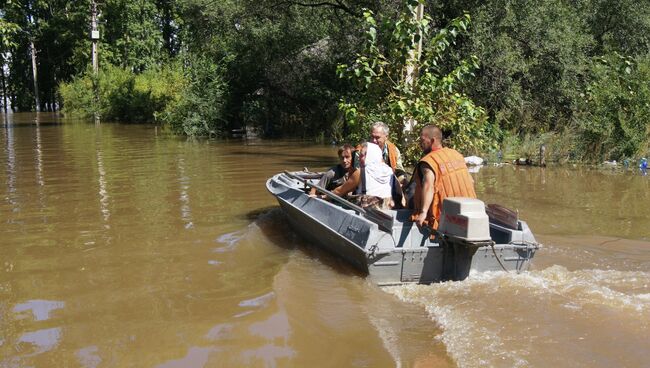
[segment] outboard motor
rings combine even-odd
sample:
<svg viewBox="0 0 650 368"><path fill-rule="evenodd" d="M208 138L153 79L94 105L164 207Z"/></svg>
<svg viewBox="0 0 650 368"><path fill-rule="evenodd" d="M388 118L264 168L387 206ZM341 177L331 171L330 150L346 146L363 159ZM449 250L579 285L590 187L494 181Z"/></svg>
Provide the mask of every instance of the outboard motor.
<svg viewBox="0 0 650 368"><path fill-rule="evenodd" d="M443 280L461 281L468 277L470 270L473 256L480 247L489 246L494 244L490 236L489 218L485 210L484 202L477 199L458 197L444 198L438 230L440 244L444 247Z"/></svg>

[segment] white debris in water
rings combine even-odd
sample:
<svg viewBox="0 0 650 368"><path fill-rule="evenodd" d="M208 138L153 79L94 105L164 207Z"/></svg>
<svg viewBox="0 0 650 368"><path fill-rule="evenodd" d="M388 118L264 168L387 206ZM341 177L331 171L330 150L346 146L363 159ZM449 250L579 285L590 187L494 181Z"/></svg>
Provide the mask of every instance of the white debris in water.
<svg viewBox="0 0 650 368"><path fill-rule="evenodd" d="M274 292L270 292L263 295L250 299L241 301L239 304L240 307L257 307L269 305L267 304L276 297Z"/></svg>
<svg viewBox="0 0 650 368"><path fill-rule="evenodd" d="M237 231L235 232L227 233L220 236L216 239L216 243L225 244L225 246L214 248L213 251L215 253L223 253L231 251L235 248L238 242L242 240L246 233L242 231Z"/></svg>

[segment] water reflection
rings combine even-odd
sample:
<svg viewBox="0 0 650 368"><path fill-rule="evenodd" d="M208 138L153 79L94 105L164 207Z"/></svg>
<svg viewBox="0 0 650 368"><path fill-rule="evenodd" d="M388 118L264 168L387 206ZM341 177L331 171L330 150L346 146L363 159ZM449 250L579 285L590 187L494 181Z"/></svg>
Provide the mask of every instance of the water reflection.
<svg viewBox="0 0 650 368"><path fill-rule="evenodd" d="M99 198L100 210L104 223L104 228L109 230L110 226L109 221L110 217L109 202L110 195L109 197L107 186L106 171L104 166L104 162L101 143L97 145L96 156L98 170Z"/></svg>
<svg viewBox="0 0 650 368"><path fill-rule="evenodd" d="M224 324L219 324L215 326L209 330L205 337L209 340L214 340L212 341L223 339L227 337L228 335L232 333L233 329L233 325L228 323Z"/></svg>
<svg viewBox="0 0 650 368"><path fill-rule="evenodd" d="M43 158L43 152L41 134L41 129L39 120L35 120L35 149L36 181L37 185L38 197L39 209L42 216L42 222L45 223L47 222L47 217L45 213L46 206L45 183L44 177Z"/></svg>
<svg viewBox="0 0 650 368"><path fill-rule="evenodd" d="M59 343L62 331L60 327L40 330L23 334L19 339L18 343L24 343L31 344L35 350L25 356L28 357L47 352L55 348Z"/></svg>
<svg viewBox="0 0 650 368"><path fill-rule="evenodd" d="M265 367L274 367L278 366L278 359L288 359L293 357L297 354L294 350L286 346L276 346L271 344L267 344L259 348L246 351L242 354L244 364L251 365L259 360L263 361Z"/></svg>
<svg viewBox="0 0 650 368"><path fill-rule="evenodd" d="M276 293L272 292L268 293L258 297L242 301L239 304L240 307L260 307L268 305L274 298Z"/></svg>
<svg viewBox="0 0 650 368"><path fill-rule="evenodd" d="M180 359L171 361L161 364L157 365L156 368L200 368L205 367L211 354L220 350L220 349L212 347L191 347L186 356Z"/></svg>
<svg viewBox="0 0 650 368"><path fill-rule="evenodd" d="M263 337L269 340L274 340L277 338L282 338L285 345L286 345L291 333L291 330L287 314L283 310L273 315L266 320L252 324L249 329L252 335L255 335Z"/></svg>
<svg viewBox="0 0 650 368"><path fill-rule="evenodd" d="M471 173L479 173L483 165L473 165L468 167L468 171Z"/></svg>
<svg viewBox="0 0 650 368"><path fill-rule="evenodd" d="M224 234L220 236L216 239L216 243L225 244L224 246L215 248L214 247L212 251L215 253L223 253L233 251L236 247L238 242L242 239L245 233L238 231L236 232Z"/></svg>
<svg viewBox="0 0 650 368"><path fill-rule="evenodd" d="M43 198L42 188L45 184L44 185L43 166L43 152L41 140L41 131L39 122L36 119L35 126L36 143L35 148L36 177L39 188L40 193L39 198Z"/></svg>
<svg viewBox="0 0 650 368"><path fill-rule="evenodd" d="M186 174L185 161L184 157L178 157L177 164L179 175L180 191L180 195L179 199L181 203L181 219L184 221L186 229L192 228L194 225L192 221L192 214L191 212L189 191L190 185L190 177Z"/></svg>
<svg viewBox="0 0 650 368"><path fill-rule="evenodd" d="M16 305L13 310L14 313L22 313L26 311L31 311L32 314L35 321L41 321L49 319L51 312L55 310L64 308L65 304L66 303L58 301L38 300L32 300Z"/></svg>
<svg viewBox="0 0 650 368"><path fill-rule="evenodd" d="M17 162L15 146L14 128L10 121L4 127L6 138L5 150L6 160L6 170L8 177L6 181L7 187L7 192L6 199L10 205L12 212L20 212L20 205L17 190Z"/></svg>
<svg viewBox="0 0 650 368"><path fill-rule="evenodd" d="M78 350L75 354L78 360L82 367L87 368L95 368L99 366L102 360L97 354L99 350L97 346L90 346Z"/></svg>

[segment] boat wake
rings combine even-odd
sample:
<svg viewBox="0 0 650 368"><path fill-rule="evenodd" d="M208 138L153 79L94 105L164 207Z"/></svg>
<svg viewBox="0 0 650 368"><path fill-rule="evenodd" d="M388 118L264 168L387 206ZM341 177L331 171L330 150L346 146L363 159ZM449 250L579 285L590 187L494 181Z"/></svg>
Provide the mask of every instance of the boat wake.
<svg viewBox="0 0 650 368"><path fill-rule="evenodd" d="M650 327L650 273L641 271L587 270L570 271L557 265L542 270L515 275L501 272L474 273L465 281L426 285L409 285L386 288L388 292L405 301L422 305L441 328L439 338L445 345L449 353L460 367L491 366L495 367L566 366L607 366L611 363L622 366L642 366L648 362L642 353L647 347L647 332Z"/></svg>

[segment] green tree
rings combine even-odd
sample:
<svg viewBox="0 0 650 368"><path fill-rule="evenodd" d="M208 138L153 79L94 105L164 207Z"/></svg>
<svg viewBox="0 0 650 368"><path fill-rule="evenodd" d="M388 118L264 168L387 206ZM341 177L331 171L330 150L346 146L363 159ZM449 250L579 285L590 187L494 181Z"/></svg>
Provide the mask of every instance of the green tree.
<svg viewBox="0 0 650 368"><path fill-rule="evenodd" d="M88 1L84 0L73 2L49 0L51 1L7 1L0 14L3 21L15 25L17 29L13 34L11 45L3 45L6 57L3 61L9 71L7 82L7 93L11 98L13 108L20 110L34 109L34 99L32 69L31 50L33 46L38 75L38 80L40 108L53 109L57 104L57 91L59 82L69 80L71 76L85 69L85 65L80 68L74 60L87 51L83 51L83 43L87 37Z"/></svg>
<svg viewBox="0 0 650 368"><path fill-rule="evenodd" d="M650 140L650 84L650 54L633 58L614 53L603 57L594 58L590 70L589 82L585 91L581 96L581 104L576 116L576 128L581 138L581 157L588 161L599 161L605 159L616 159L631 158L647 153Z"/></svg>
<svg viewBox="0 0 650 368"><path fill-rule="evenodd" d="M168 124L174 132L192 137L201 136L220 136L225 132L228 122L225 118L225 105L227 101L228 85L224 77L225 72L223 65L206 58L198 58L190 61L191 68L185 68L176 90L176 96L172 98L162 111L156 113L156 117L161 121Z"/></svg>
<svg viewBox="0 0 650 368"><path fill-rule="evenodd" d="M466 80L472 77L478 65L478 58L471 56L450 67L444 63L450 49L461 35L467 32L470 20L467 14L452 20L445 28L435 29L429 16L425 15L422 20L414 19L413 13L419 1L408 1L396 20L389 17L383 17L378 21L371 11L365 11L365 28L366 42L365 47L352 64L341 64L338 68L339 75L352 81L357 90L341 102L340 106L356 140L365 138L369 124L376 120L382 120L390 126L396 140L413 142L406 150L407 157L411 160L417 159L417 148L415 142L421 126L432 123L453 134L449 143L459 149L473 152L490 146L498 130L487 122L485 110L474 103L462 90ZM418 123L410 133L404 131L406 119L413 119ZM420 59L414 60L421 37L423 44ZM406 72L414 64L418 68L413 75Z"/></svg>
<svg viewBox="0 0 650 368"><path fill-rule="evenodd" d="M355 27L357 8L356 2L338 2L326 5L314 2L297 2L273 0L256 0L209 2L202 0L188 0L182 8L186 46L190 54L218 60L226 60L225 72L229 91L225 109L229 127L245 124L261 127L269 135L279 135L289 132L295 135L311 136L314 131L327 131L337 114L336 103L345 86L334 77L337 63L345 58L355 46L356 37L350 36Z"/></svg>
<svg viewBox="0 0 650 368"><path fill-rule="evenodd" d="M88 118L99 115L103 121L119 121L128 123L147 122L153 122L170 106L174 105L187 95L186 84L179 63L171 63L161 68L152 68L137 74L127 69L110 65L105 65L96 77L90 72L80 75L69 82L60 84L60 93L65 103L63 111L67 114ZM98 98L94 98L96 85ZM206 89L213 86L205 85Z"/></svg>
<svg viewBox="0 0 650 368"><path fill-rule="evenodd" d="M579 2L579 11L578 18L586 20L591 34L596 42L592 56L603 55L616 51L626 55L633 56L642 55L650 51L650 3L644 1L624 0L591 0L583 3Z"/></svg>
<svg viewBox="0 0 650 368"><path fill-rule="evenodd" d="M487 108L491 116L504 128L518 133L527 132L533 133L559 129L570 122L579 90L588 65L588 56L593 43L584 19L570 3L558 0L531 1L527 0L494 0L486 3L476 9L475 31L466 47L466 52L478 55L482 62L481 69L470 86L472 95Z"/></svg>
<svg viewBox="0 0 650 368"><path fill-rule="evenodd" d="M101 26L100 30L104 32L101 41L102 59L111 64L129 68L136 72L141 72L152 66L160 66L164 58L163 47L164 43L161 23L157 21L159 17L158 9L154 0L139 0L135 1L125 0L107 0L100 9L101 13Z"/></svg>
<svg viewBox="0 0 650 368"><path fill-rule="evenodd" d="M8 94L6 77L5 72L5 55L17 46L14 40L16 34L19 30L19 26L4 19L4 12L0 12L0 81L2 89L3 109L6 112L8 108Z"/></svg>

